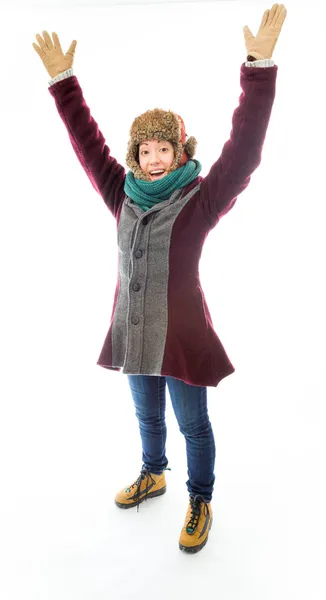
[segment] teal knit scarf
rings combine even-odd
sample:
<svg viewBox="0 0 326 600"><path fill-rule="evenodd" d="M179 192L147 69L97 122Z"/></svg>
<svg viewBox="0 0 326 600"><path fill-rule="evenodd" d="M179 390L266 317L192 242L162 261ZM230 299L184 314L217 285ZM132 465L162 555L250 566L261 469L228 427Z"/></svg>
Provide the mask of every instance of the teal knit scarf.
<svg viewBox="0 0 326 600"><path fill-rule="evenodd" d="M186 164L165 176L159 180L150 182L135 178L133 172L129 171L125 179L124 190L127 195L140 207L145 211L148 210L158 203L167 200L176 189L181 189L193 181L198 175L203 167L197 159L189 159Z"/></svg>

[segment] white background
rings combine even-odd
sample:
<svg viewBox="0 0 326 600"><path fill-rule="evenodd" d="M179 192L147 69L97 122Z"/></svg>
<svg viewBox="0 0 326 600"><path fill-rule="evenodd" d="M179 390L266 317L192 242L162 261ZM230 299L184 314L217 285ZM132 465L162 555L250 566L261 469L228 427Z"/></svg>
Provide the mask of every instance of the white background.
<svg viewBox="0 0 326 600"><path fill-rule="evenodd" d="M1 298L0 324L1 396L0 596L2 600L89 600L142 598L219 598L223 600L321 600L326 594L325 441L325 210L324 7L287 1L288 14L273 55L278 68L276 97L260 164L245 192L206 240L200 266L201 281L216 331L237 371L215 388L208 388L209 412L216 440L216 481L213 500L214 522L206 548L193 558L178 551L178 541L188 505L185 443L174 416L167 391L167 454L172 471L166 472L168 494L141 505L140 510L120 511L114 504L115 493L133 482L141 469L141 443L127 377L95 365L109 326L117 274L116 223L78 162L47 86L50 79L32 45L36 33L57 31L64 51L77 39L74 68L86 100L114 156L124 166L130 125L135 117L151 107L170 108L183 116L188 134L198 138L196 157L203 165L201 175L205 177L229 136L232 116L240 94L240 66L246 57L242 27L247 24L256 35L264 10L273 6L265 2L131 3L115 2L79 7L83 3L17 4L8 9L1 5L1 85L0 204Z"/></svg>

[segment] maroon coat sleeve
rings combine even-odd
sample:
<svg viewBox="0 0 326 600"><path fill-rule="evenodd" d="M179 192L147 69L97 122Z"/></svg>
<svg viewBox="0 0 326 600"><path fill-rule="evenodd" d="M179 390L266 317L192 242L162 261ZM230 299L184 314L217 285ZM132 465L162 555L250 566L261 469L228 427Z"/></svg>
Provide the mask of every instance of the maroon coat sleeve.
<svg viewBox="0 0 326 600"><path fill-rule="evenodd" d="M58 112L65 126L73 148L78 159L95 189L101 196L115 218L124 199L125 169L110 154L110 149L106 144L105 140L84 99L82 90L76 76L71 76L56 83L49 87L49 92L54 98Z"/></svg>
<svg viewBox="0 0 326 600"><path fill-rule="evenodd" d="M261 162L263 144L265 139L275 95L277 66L263 68L246 67L243 62L240 73L240 83L242 90L239 100L239 105L233 113L232 122L232 127L229 140L224 144L221 155L218 160L214 163L206 177L202 179L200 190L200 201L206 217L212 228L216 225L220 218L232 208L241 192L247 188L252 174Z"/></svg>

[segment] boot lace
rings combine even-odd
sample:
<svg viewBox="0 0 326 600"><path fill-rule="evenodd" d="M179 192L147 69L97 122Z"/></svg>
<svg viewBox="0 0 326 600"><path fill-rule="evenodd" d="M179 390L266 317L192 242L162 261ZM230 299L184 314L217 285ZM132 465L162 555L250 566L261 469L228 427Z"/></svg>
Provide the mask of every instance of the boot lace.
<svg viewBox="0 0 326 600"><path fill-rule="evenodd" d="M190 496L189 500L191 509L191 516L186 528L187 534L192 534L195 532L198 525L201 509L201 504L204 503L204 513L206 517L208 510L207 503L205 502L203 497L199 495L196 496Z"/></svg>
<svg viewBox="0 0 326 600"><path fill-rule="evenodd" d="M139 477L136 480L130 487L125 490L126 493L131 492L129 491L135 487L137 487L135 494L132 499L134 502L138 501L140 492L141 485L141 481L145 479L147 476L146 487L147 488L149 479L155 484L155 481L152 476L150 472L146 469L141 469ZM147 500L148 490L148 489L146 489L145 499L145 501ZM139 503L137 506L137 512L139 512ZM167 467L163 470L171 470L171 469Z"/></svg>

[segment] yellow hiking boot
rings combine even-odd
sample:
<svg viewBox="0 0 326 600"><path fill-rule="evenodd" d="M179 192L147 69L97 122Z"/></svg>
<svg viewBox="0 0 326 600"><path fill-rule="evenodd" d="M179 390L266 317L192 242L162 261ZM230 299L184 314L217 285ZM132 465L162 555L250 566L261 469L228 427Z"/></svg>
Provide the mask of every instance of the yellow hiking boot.
<svg viewBox="0 0 326 600"><path fill-rule="evenodd" d="M212 525L213 517L212 512L211 503L205 503L202 497L198 495L194 497L190 496L189 504L183 529L182 529L179 541L179 549L188 553L195 553L201 550L205 545L207 543L209 531Z"/></svg>
<svg viewBox="0 0 326 600"><path fill-rule="evenodd" d="M137 506L137 511L139 510L139 506L144 500L162 495L166 492L166 483L164 471L159 475L152 473L145 469L142 469L138 478L131 486L120 491L115 498L115 503L118 507L126 509L132 507ZM172 470L167 468L165 470Z"/></svg>

